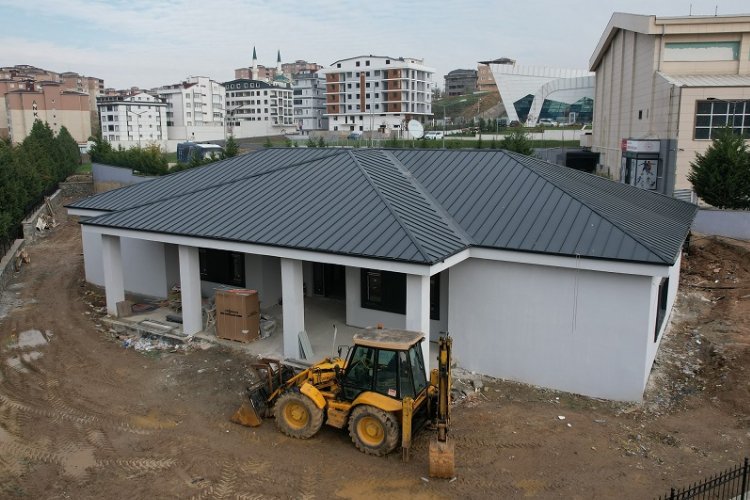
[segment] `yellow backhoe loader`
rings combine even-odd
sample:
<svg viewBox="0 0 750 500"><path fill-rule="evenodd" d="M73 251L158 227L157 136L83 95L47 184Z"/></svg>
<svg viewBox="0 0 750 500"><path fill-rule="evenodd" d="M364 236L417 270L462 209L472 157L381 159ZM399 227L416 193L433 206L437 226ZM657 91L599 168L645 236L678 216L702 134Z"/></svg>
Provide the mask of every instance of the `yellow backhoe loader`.
<svg viewBox="0 0 750 500"><path fill-rule="evenodd" d="M253 365L261 380L248 389L250 402L242 405L232 420L258 426L262 418L273 416L279 430L288 436L304 439L314 436L324 424L341 429L347 428L355 446L365 453L378 456L386 455L401 445L404 460L408 460L413 433L427 424L438 432L430 444L430 476L441 478L454 478L454 445L448 438L451 382L450 369L452 339L446 336L439 339L438 369L432 370L429 381L426 377L421 344L424 339L422 332L369 328L354 335L353 345L343 357L340 348L338 357L327 358L301 371L281 362L267 359Z"/></svg>

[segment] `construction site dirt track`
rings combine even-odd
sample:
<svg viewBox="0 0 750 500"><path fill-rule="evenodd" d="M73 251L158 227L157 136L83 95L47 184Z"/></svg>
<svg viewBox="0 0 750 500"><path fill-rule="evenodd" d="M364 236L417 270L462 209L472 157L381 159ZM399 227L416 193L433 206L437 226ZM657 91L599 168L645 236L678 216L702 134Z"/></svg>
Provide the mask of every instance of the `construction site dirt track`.
<svg viewBox="0 0 750 500"><path fill-rule="evenodd" d="M24 267L1 297L7 313L0 320L0 498L357 498L651 498L734 465L750 450L750 333L750 250L741 244L694 237L691 254L683 260L682 288L670 330L663 341L643 404L615 403L485 378L482 388L453 407L451 435L456 445L456 481L427 480L428 432L417 436L410 463L403 464L397 452L381 459L358 453L345 432L325 427L311 440L295 440L281 435L269 421L254 429L231 424L229 418L243 400L251 357L219 347L204 350L140 352L125 348L100 322L101 299L84 284L80 229L75 220L66 220L27 250L32 263Z"/></svg>

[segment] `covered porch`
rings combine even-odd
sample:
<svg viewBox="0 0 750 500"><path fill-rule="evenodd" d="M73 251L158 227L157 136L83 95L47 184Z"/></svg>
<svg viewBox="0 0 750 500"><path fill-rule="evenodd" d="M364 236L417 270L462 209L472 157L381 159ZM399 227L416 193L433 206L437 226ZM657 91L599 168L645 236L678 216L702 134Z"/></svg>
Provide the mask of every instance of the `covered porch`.
<svg viewBox="0 0 750 500"><path fill-rule="evenodd" d="M304 259L248 252L247 245L202 239L199 246L183 244L183 238L166 235L149 235L162 238L167 241L155 242L151 238L151 258L164 262L164 283L178 283L181 291L182 332L186 335L207 336L218 342L249 351L261 356L312 361L335 354L338 345L351 345L354 333L364 327L380 324L387 328L403 329L423 332L428 341L447 329L447 272L443 273L445 282L431 298L431 286L436 280L430 276L430 267L417 265L305 252ZM261 313L273 319L276 331L268 337L246 344L214 338L216 333L205 327L205 303L219 288L245 288L258 290L261 302ZM125 299L127 267L123 262L134 262L133 255L123 259L123 243L135 238L95 228L101 243L103 278L108 314L117 317L117 304ZM215 258L222 258L223 282L210 281L217 278L209 274ZM435 320L435 302L444 302L442 320ZM424 345L426 369L431 369L429 350ZM309 342L311 354L302 352L300 346ZM392 277L397 275L399 286L393 289ZM143 318L135 315L127 320L135 323ZM334 324L338 330L335 342L333 336ZM396 299L400 300L400 309L394 306ZM143 317L156 318L153 312Z"/></svg>

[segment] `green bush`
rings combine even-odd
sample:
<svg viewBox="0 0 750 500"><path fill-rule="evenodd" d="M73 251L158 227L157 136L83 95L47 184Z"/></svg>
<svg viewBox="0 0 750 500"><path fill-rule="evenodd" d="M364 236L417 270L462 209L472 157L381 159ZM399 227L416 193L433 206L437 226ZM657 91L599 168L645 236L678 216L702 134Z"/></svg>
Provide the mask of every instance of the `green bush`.
<svg viewBox="0 0 750 500"><path fill-rule="evenodd" d="M159 145L155 144L148 145L144 148L136 146L125 149L120 146L115 150L106 140L94 140L95 144L90 150L90 155L93 162L130 168L144 175L163 175L168 173L168 162Z"/></svg>
<svg viewBox="0 0 750 500"><path fill-rule="evenodd" d="M707 203L718 208L741 209L750 209L750 153L743 137L726 128L716 133L715 138L704 154L696 154L696 159L691 164L691 170L687 179L692 183L696 194Z"/></svg>

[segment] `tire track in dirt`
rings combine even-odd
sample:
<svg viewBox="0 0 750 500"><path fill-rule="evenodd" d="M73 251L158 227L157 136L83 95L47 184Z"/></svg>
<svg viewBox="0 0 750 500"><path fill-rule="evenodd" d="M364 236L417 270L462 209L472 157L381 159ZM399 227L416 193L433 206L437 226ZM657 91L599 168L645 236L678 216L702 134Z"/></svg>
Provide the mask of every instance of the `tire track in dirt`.
<svg viewBox="0 0 750 500"><path fill-rule="evenodd" d="M18 411L30 414L55 421L60 420L68 421L81 425L92 425L97 424L98 426L107 427L126 432L141 435L146 435L153 434L153 430L134 427L129 422L125 422L115 418L101 418L91 415L81 415L74 409L69 409L64 403L55 405L56 412L51 409L40 408L22 403L5 395L0 391L0 408L4 405L14 408Z"/></svg>

